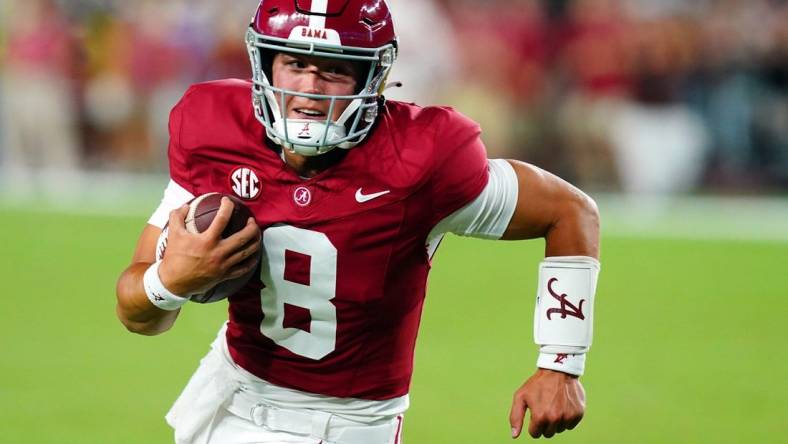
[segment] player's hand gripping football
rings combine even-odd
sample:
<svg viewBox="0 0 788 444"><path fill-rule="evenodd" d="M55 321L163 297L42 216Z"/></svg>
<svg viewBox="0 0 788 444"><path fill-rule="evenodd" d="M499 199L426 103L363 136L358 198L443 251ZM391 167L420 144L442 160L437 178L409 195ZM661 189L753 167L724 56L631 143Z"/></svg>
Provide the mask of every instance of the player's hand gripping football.
<svg viewBox="0 0 788 444"><path fill-rule="evenodd" d="M585 394L584 389L577 377L552 370L538 369L536 373L531 377L515 392L510 413L510 422L513 438L519 437L522 431L526 411L530 409L531 416L527 432L534 438L544 437L549 438L566 430L570 430L577 426L584 414L585 408Z"/></svg>
<svg viewBox="0 0 788 444"><path fill-rule="evenodd" d="M222 198L220 207L208 229L198 234L188 232L184 222L189 210L188 204L172 211L169 217L169 229L167 249L159 270L159 275L165 287L175 294L184 295L198 294L206 291L222 281L239 277L251 271L257 264L257 253L260 247L261 232L253 218L249 218L245 227L240 231L222 240L222 233L229 221L234 205L230 199Z"/></svg>

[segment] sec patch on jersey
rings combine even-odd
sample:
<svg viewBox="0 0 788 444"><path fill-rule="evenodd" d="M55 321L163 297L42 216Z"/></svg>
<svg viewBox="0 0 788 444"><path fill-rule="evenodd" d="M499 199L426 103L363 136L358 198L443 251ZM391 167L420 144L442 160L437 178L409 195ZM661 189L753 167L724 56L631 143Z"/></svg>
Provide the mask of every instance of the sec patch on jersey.
<svg viewBox="0 0 788 444"><path fill-rule="evenodd" d="M232 200L234 207L227 225L222 233L222 238L226 238L236 233L245 227L249 217L253 217L252 212L238 199L229 195L213 192L198 196L189 202L189 211L185 220L186 231L197 234L206 231L215 218L220 206L222 197L226 197ZM200 303L211 303L225 299L240 290L250 279L257 269L254 269L241 277L224 281L204 293L192 295L190 301ZM156 261L162 260L166 251L169 228L166 224L159 238L156 247Z"/></svg>

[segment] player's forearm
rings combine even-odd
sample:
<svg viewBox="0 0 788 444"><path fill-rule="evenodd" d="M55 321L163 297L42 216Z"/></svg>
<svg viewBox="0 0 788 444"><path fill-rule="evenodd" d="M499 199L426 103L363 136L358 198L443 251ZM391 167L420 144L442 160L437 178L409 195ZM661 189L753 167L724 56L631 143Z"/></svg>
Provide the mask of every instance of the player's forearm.
<svg viewBox="0 0 788 444"><path fill-rule="evenodd" d="M546 239L546 256L587 256L598 258L599 252L599 213L595 202L583 192L569 183L554 175L539 168L521 161L509 160L518 180L518 199L513 216L502 239L512 240L542 238Z"/></svg>
<svg viewBox="0 0 788 444"><path fill-rule="evenodd" d="M599 259L600 219L598 209L595 202L581 191L574 189L561 205L554 220L548 227L544 237L546 242L545 247L545 256L587 256Z"/></svg>
<svg viewBox="0 0 788 444"><path fill-rule="evenodd" d="M146 335L156 335L166 331L174 324L180 310L168 311L162 310L154 306L149 300L145 292L143 284L143 276L150 264L146 263L135 263L125 270L118 281L116 290L117 302L116 311L119 319L128 330L135 333Z"/></svg>
<svg viewBox="0 0 788 444"><path fill-rule="evenodd" d="M535 341L540 347L540 354L537 363L538 367L578 376L583 374L585 367L585 354L592 344L593 305L599 271L599 215L595 202L572 186L566 190L570 193L562 200L555 217L544 236L546 240L545 260L540 263L536 314L534 320Z"/></svg>

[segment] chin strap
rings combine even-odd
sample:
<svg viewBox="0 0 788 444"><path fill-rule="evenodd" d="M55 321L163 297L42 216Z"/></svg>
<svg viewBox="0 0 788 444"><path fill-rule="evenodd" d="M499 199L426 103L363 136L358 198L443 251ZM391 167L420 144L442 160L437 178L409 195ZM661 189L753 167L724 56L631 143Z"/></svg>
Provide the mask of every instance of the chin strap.
<svg viewBox="0 0 788 444"><path fill-rule="evenodd" d="M307 156L311 156L323 154L331 150L337 146L341 146L344 144L334 145L330 144L330 140L340 140L346 136L346 129L344 125L304 119L279 119L274 122L273 128L280 134L289 136L289 141L273 135L272 139L291 152ZM294 134L308 142L317 144L325 138L328 143L324 145L317 146L301 145L294 141L291 143Z"/></svg>

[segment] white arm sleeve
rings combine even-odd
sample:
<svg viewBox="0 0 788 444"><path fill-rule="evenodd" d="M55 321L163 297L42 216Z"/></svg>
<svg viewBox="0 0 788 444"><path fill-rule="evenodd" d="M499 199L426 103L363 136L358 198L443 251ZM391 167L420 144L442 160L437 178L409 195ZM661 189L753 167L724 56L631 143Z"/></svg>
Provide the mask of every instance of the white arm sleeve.
<svg viewBox="0 0 788 444"><path fill-rule="evenodd" d="M148 220L148 224L163 228L167 222L171 211L178 208L193 199L195 196L174 181L170 180L167 187L164 192L162 200L159 206Z"/></svg>
<svg viewBox="0 0 788 444"><path fill-rule="evenodd" d="M502 159L488 160L489 179L487 185L475 200L445 218L436 225L427 238L431 244L433 239L438 239L445 233L450 232L461 236L465 236L488 239L500 239L508 226L516 207L518 196L518 180L513 168L510 163Z"/></svg>

